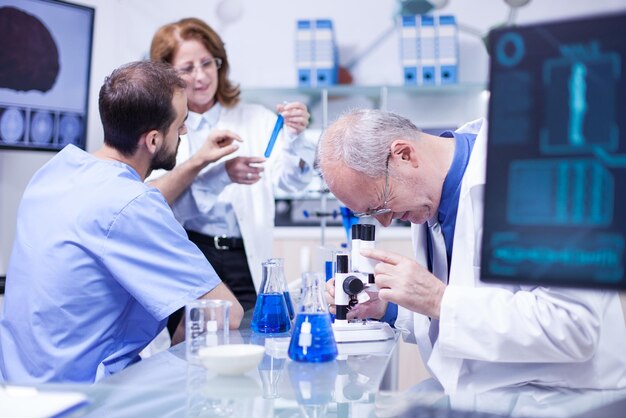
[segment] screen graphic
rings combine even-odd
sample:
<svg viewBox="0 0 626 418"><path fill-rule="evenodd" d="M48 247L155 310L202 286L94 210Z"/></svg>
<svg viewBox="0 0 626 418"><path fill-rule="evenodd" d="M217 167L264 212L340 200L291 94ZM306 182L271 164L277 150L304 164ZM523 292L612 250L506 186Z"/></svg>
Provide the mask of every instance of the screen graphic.
<svg viewBox="0 0 626 418"><path fill-rule="evenodd" d="M0 0L0 100L0 147L19 149L58 150L71 143L85 149L87 110L93 27L94 9L54 0Z"/></svg>
<svg viewBox="0 0 626 418"><path fill-rule="evenodd" d="M510 282L531 285L556 285L626 289L625 266L626 218L626 82L624 73L626 60L626 14L502 29L491 32L489 39L491 55L490 80L489 130L481 277L483 281Z"/></svg>

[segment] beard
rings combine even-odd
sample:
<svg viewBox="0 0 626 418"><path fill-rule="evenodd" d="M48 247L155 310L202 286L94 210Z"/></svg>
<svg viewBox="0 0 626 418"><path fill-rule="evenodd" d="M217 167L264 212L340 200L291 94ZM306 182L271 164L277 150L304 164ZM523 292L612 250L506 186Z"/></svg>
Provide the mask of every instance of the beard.
<svg viewBox="0 0 626 418"><path fill-rule="evenodd" d="M176 159L178 147L180 143L180 137L176 147L174 150L169 150L164 147L158 150L154 155L151 162L150 171L160 169L171 170L175 167L176 163Z"/></svg>

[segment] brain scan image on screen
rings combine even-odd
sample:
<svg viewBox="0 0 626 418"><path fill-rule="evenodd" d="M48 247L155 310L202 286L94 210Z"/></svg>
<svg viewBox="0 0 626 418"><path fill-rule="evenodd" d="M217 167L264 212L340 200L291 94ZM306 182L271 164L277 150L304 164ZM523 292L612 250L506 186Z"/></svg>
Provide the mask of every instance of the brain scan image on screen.
<svg viewBox="0 0 626 418"><path fill-rule="evenodd" d="M0 95L0 148L58 151L70 143L84 149L86 145L86 127L88 112L88 104L94 13L94 8L57 0L0 0Z"/></svg>
<svg viewBox="0 0 626 418"><path fill-rule="evenodd" d="M16 143L22 139L25 131L25 122L24 113L17 109L11 107L0 111L0 139L5 142L11 144Z"/></svg>
<svg viewBox="0 0 626 418"><path fill-rule="evenodd" d="M75 115L68 114L61 117L59 127L59 135L61 144L65 145L70 144L77 144L78 140L82 134L82 125L81 121L79 117Z"/></svg>
<svg viewBox="0 0 626 418"><path fill-rule="evenodd" d="M488 152L481 276L482 280L535 284L625 288L626 207L626 93L624 69L626 62L626 15L613 15L495 30L490 36L491 60Z"/></svg>
<svg viewBox="0 0 626 418"><path fill-rule="evenodd" d="M57 46L50 32L41 20L23 10L13 7L0 7L0 37L3 41L3 45L0 49L0 87L21 91L37 90L43 92L50 90L54 84L59 74L59 59Z"/></svg>
<svg viewBox="0 0 626 418"><path fill-rule="evenodd" d="M36 144L46 144L51 142L53 132L54 128L54 123L52 115L48 112L38 111L32 115L31 122L31 126L30 133L32 142Z"/></svg>

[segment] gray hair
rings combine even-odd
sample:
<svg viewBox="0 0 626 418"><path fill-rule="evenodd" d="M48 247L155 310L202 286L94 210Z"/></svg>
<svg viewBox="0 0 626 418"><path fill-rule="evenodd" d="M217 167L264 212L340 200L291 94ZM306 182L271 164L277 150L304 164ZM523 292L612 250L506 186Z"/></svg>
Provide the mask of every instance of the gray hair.
<svg viewBox="0 0 626 418"><path fill-rule="evenodd" d="M371 109L358 109L348 111L342 115L324 131L319 142L318 151L318 162L344 162L347 166L372 178L378 178L385 175L387 159L389 155L391 143L395 140L400 139L418 140L420 136L420 130L409 120L399 115L386 111ZM323 169L318 163L323 175Z"/></svg>

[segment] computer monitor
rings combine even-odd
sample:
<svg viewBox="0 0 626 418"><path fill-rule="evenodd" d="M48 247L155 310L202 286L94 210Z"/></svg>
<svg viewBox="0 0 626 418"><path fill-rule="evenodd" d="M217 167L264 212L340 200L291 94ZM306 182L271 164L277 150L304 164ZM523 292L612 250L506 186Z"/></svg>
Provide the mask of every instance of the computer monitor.
<svg viewBox="0 0 626 418"><path fill-rule="evenodd" d="M481 279L487 282L513 282L518 284L626 289L626 278L624 269L626 224L626 13L575 20L498 29L489 34L489 45L491 57L488 149L486 177Z"/></svg>
<svg viewBox="0 0 626 418"><path fill-rule="evenodd" d="M56 151L71 143L85 149L94 12L93 8L52 0L0 0L0 148L47 150Z"/></svg>

